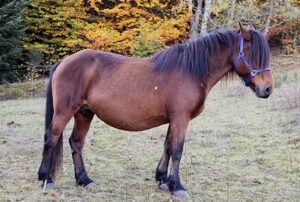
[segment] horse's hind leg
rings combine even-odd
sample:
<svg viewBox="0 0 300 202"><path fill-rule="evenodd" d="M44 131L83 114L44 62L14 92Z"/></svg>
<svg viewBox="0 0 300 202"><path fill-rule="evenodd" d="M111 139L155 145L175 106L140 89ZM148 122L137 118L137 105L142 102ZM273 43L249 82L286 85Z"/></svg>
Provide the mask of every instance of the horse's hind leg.
<svg viewBox="0 0 300 202"><path fill-rule="evenodd" d="M71 112L63 114L61 113L54 113L54 115L52 119L52 123L50 126L46 131L42 162L38 173L39 175L39 180L43 180L43 185L49 188L53 187L54 185L53 181L56 177L58 171L62 163L62 153L63 147L62 134L65 127L71 118L73 116Z"/></svg>
<svg viewBox="0 0 300 202"><path fill-rule="evenodd" d="M155 179L158 183L159 188L165 190L165 191L169 190L169 188L167 184L168 180L168 174L167 176L169 162L170 158L169 148L170 142L169 133L170 135L170 126L169 126L166 138L164 144L164 150L161 158L156 169L156 172Z"/></svg>
<svg viewBox="0 0 300 202"><path fill-rule="evenodd" d="M93 118L94 114L91 110L84 106L75 114L74 119L75 117L75 119L73 131L69 141L72 151L72 155L74 166L75 175L76 183L87 188L94 188L96 185L88 176L84 165L82 155L82 151L84 144L85 138L90 126L91 122Z"/></svg>

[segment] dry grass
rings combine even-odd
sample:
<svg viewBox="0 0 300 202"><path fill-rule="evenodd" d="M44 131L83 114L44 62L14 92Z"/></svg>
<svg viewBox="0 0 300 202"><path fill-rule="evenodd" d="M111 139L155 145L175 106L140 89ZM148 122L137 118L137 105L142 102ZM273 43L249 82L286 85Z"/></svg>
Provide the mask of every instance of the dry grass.
<svg viewBox="0 0 300 202"><path fill-rule="evenodd" d="M239 81L230 82L226 85L218 85L211 93L208 99L206 107L202 115L191 122L187 136L181 166L182 181L192 196L191 201L300 201L300 119L299 94L300 79L290 80L296 71L300 76L299 69L294 68L289 74L287 81L280 86L268 100L257 99L252 92L244 89ZM143 132L130 133L114 129L95 119L90 130L84 151L84 155L87 169L90 175L98 185L97 191L91 193L75 186L72 161L67 140L71 132L72 123L69 124L64 134L65 141L64 166L54 190L44 192L37 181L37 171L40 163L43 140L43 121L45 100L40 98L0 102L0 201L160 201L169 201L176 200L167 193L158 190L154 180L155 169L161 154L167 126L164 126Z"/></svg>

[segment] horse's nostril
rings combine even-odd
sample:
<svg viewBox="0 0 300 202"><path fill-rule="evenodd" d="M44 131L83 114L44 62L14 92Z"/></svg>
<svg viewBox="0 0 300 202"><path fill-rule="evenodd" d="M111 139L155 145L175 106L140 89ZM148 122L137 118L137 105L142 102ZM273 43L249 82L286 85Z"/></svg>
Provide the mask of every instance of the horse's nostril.
<svg viewBox="0 0 300 202"><path fill-rule="evenodd" d="M265 89L265 93L267 96L271 94L272 92L272 87L270 86Z"/></svg>

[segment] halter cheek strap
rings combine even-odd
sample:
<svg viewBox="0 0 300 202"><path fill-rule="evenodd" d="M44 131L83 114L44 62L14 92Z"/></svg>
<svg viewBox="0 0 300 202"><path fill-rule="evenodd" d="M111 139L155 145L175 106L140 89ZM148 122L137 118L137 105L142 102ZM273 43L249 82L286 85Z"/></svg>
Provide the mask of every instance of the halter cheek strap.
<svg viewBox="0 0 300 202"><path fill-rule="evenodd" d="M243 51L244 47L244 38L242 34L240 36L240 47L239 54L235 60L234 65L233 63L233 68L236 72L236 66L240 59L243 61L246 66L250 71L250 73L244 81L246 86L250 86L250 82L252 78L258 74L259 74L266 71L271 71L272 69L268 67L264 67L259 69L255 69L248 63Z"/></svg>

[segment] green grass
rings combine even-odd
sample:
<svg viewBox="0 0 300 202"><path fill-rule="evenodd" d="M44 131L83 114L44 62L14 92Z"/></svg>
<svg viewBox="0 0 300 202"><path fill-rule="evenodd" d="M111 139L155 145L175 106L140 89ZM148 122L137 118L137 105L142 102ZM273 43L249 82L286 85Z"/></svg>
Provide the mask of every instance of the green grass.
<svg viewBox="0 0 300 202"><path fill-rule="evenodd" d="M45 89L46 84L45 80L37 80L39 81L20 83L10 84L0 85L0 101L3 100L8 100L22 98L28 98L41 97L45 95Z"/></svg>
<svg viewBox="0 0 300 202"><path fill-rule="evenodd" d="M295 69L286 73L287 77L268 100L259 99L238 81L234 81L227 84L221 82L210 93L204 112L190 123L186 139L181 167L181 177L183 183L192 197L190 201L300 201L300 79L293 79L295 74L300 74L300 69ZM86 141L84 152L85 163L89 174L98 185L97 190L92 193L81 188L77 188L75 184L70 148L67 140L71 133L72 123L64 131L64 165L54 190L44 192L40 187L41 183L37 181L37 172L41 159L43 140L43 128L45 99L41 98L0 102L0 201L113 201L167 201L178 200L168 194L158 189L154 181L155 169L162 152L166 130L165 126L142 132L126 132L111 128L97 119L94 119Z"/></svg>

